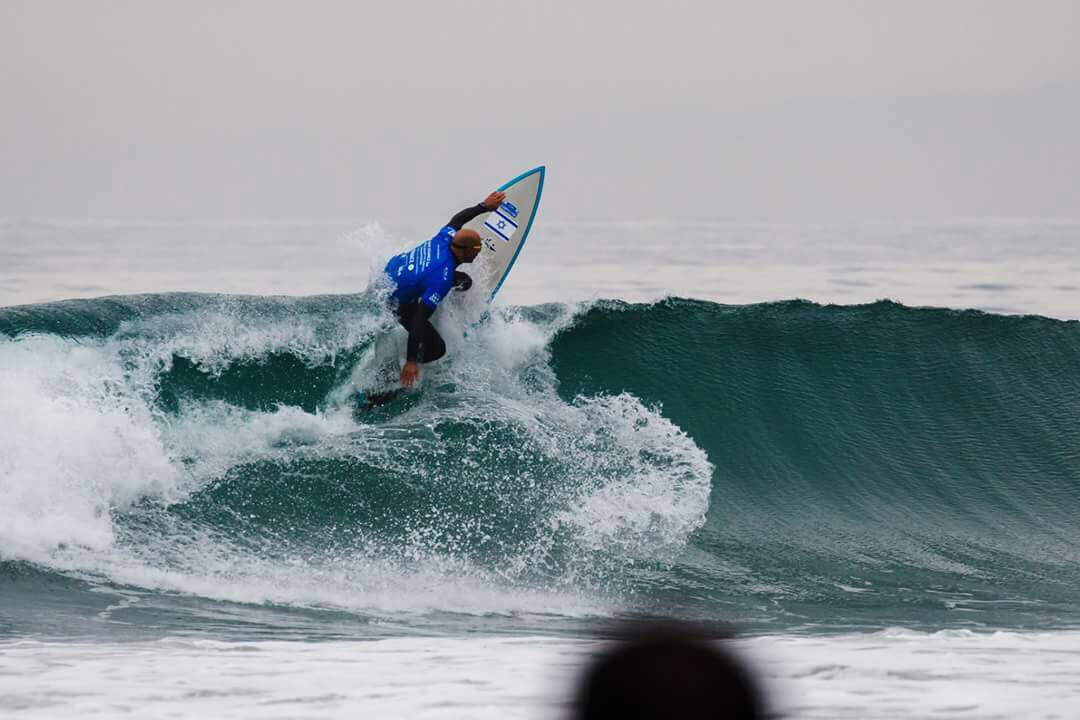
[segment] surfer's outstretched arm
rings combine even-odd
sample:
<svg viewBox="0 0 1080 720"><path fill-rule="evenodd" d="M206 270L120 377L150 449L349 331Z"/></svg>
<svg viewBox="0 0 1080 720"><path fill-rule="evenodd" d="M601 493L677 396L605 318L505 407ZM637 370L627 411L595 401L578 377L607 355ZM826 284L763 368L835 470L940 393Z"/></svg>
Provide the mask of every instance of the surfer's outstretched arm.
<svg viewBox="0 0 1080 720"><path fill-rule="evenodd" d="M493 210L499 206L505 198L505 193L496 191L489 194L483 202L471 207L463 209L453 216L447 225L459 231L466 223L483 213Z"/></svg>

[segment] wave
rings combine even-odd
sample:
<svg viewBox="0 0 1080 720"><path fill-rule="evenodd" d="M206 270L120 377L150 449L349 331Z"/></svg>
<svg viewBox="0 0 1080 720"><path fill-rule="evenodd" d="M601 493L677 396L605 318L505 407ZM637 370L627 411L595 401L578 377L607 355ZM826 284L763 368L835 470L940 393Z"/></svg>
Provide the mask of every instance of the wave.
<svg viewBox="0 0 1080 720"><path fill-rule="evenodd" d="M495 315L465 338L447 331L453 359L426 370L423 390L386 412L366 413L358 409L366 353L391 324L376 299L366 296L290 299L179 295L114 298L3 310L0 358L4 412L27 421L6 427L1 444L13 453L3 476L0 545L3 557L136 586L198 594L221 599L354 608L477 611L561 608L576 613L584 592L604 595L618 580L614 568L634 559L656 559L677 552L705 516L712 467L694 442L659 414L627 394L563 401L555 391L545 348L572 313L570 308L554 307Z"/></svg>
<svg viewBox="0 0 1080 720"><path fill-rule="evenodd" d="M549 305L500 309L464 335L444 318L449 358L426 369L422 388L384 409L362 411L356 394L371 379L373 347L396 329L375 296L363 295L285 298L178 294L117 297L0 309L0 408L9 419L0 432L0 559L95 582L227 600L381 613L605 613L633 607L791 625L927 622L1055 623L1073 617L1080 572L1075 506L1080 497L1080 323L879 303L846 307L787 302L738 307L674 298L650 304Z"/></svg>
<svg viewBox="0 0 1080 720"><path fill-rule="evenodd" d="M698 442L716 468L709 517L692 543L709 558L684 562L680 575L723 590L717 597L769 598L771 612L795 623L822 617L874 623L884 613L902 621L1035 623L1071 617L1080 562L1077 506L1080 496L1080 323L1032 316L999 316L981 312L907 307L889 302L847 307L818 305L799 301L740 307L671 299L654 305L603 304L582 315L553 345L553 366L566 396L628 390L648 405L662 403L663 414ZM671 603L684 594L684 587L672 592Z"/></svg>

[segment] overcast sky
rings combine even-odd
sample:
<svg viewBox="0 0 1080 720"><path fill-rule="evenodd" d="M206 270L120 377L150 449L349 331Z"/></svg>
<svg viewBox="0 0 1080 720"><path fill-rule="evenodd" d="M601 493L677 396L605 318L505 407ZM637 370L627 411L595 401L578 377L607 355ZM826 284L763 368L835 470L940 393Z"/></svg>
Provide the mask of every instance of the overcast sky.
<svg viewBox="0 0 1080 720"><path fill-rule="evenodd" d="M702 218L788 220L864 217L936 218L982 216L1080 217L1080 3L1075 0L959 0L735 2L495 2L352 2L106 1L0 0L0 217L396 219L445 214L519 172L544 162L550 167L544 213L560 219Z"/></svg>

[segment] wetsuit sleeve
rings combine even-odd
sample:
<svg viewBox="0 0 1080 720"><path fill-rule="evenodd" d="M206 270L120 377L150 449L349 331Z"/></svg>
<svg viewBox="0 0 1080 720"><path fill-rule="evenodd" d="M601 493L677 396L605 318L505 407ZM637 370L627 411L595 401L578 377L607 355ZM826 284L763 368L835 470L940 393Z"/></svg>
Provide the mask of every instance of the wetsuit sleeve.
<svg viewBox="0 0 1080 720"><path fill-rule="evenodd" d="M419 355L419 347L424 333L424 329L433 313L434 309L429 307L423 303L419 303L416 310L413 314L409 326L406 359L410 362L416 362Z"/></svg>
<svg viewBox="0 0 1080 720"><path fill-rule="evenodd" d="M485 205L483 203L464 209L460 211L452 217L448 224L451 227L456 231L461 229L465 224L479 215L489 211Z"/></svg>
<svg viewBox="0 0 1080 720"><path fill-rule="evenodd" d="M443 268L436 281L427 286L420 298L420 304L426 306L432 313L441 301L450 291L453 285L453 269L448 266Z"/></svg>

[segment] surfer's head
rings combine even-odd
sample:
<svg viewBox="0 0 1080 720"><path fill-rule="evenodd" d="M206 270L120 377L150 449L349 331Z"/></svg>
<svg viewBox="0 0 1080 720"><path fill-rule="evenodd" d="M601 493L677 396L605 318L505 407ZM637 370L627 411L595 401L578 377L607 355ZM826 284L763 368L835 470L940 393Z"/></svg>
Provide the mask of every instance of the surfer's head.
<svg viewBox="0 0 1080 720"><path fill-rule="evenodd" d="M472 262L478 255L482 246L482 242L480 236L475 230L467 229L463 229L456 232L451 243L451 248L452 252L459 262Z"/></svg>

